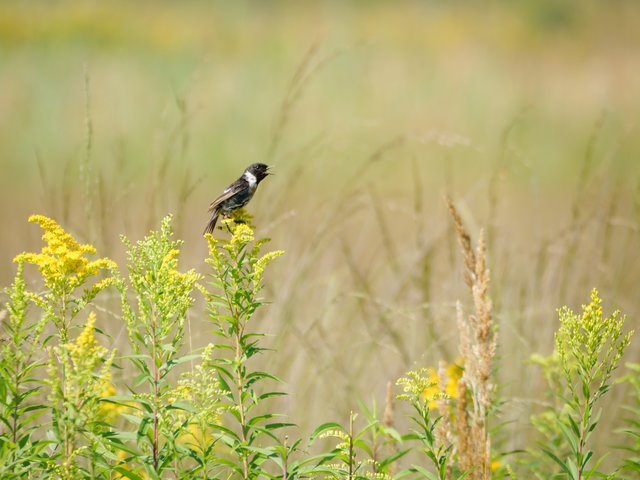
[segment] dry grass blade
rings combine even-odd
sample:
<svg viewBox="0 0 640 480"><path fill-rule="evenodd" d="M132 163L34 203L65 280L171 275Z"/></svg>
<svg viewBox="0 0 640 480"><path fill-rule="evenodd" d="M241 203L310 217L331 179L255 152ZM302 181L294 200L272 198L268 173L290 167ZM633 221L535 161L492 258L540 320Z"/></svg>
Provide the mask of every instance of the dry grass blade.
<svg viewBox="0 0 640 480"><path fill-rule="evenodd" d="M89 237L92 241L96 240L93 237L94 232L92 219L93 217L94 192L91 167L91 159L93 144L93 121L91 115L91 100L90 79L89 70L86 62L84 65L84 90L85 112L85 148L83 157L80 163L80 168L79 175L83 190L83 198L85 222Z"/></svg>
<svg viewBox="0 0 640 480"><path fill-rule="evenodd" d="M454 225L457 236L460 243L465 262L465 265L467 269L464 274L466 284L471 288L473 281L471 275L475 273L475 268L476 262L475 255L471 246L471 242L470 237L466 231L462 222L462 220L457 210L453 204L451 198L447 196L446 199L447 205L454 222Z"/></svg>
<svg viewBox="0 0 640 480"><path fill-rule="evenodd" d="M411 361L411 357L405 341L402 335L393 324L390 314L384 306L375 301L376 296L371 283L368 278L368 273L361 270L359 263L355 258L348 243L344 240L341 246L346 265L353 278L354 282L361 294L357 296L358 306L361 312L363 318L375 320L375 322L365 320L364 324L368 330L371 337L379 341L379 339L386 337L391 341L397 354L401 357L405 365L410 365Z"/></svg>
<svg viewBox="0 0 640 480"><path fill-rule="evenodd" d="M267 153L268 162L271 163L275 157L290 119L291 113L295 105L299 100L310 80L314 75L332 59L337 55L334 53L318 61L314 62L318 55L320 42L316 41L308 49L292 77L280 107Z"/></svg>

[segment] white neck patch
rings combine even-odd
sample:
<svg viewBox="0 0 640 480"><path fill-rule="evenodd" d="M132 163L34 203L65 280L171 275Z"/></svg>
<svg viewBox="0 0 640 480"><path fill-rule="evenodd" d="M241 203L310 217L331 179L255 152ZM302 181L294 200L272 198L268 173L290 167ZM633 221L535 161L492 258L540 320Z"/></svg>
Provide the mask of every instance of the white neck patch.
<svg viewBox="0 0 640 480"><path fill-rule="evenodd" d="M243 175L244 177L248 182L250 187L253 188L256 184L257 186L257 179L255 175L248 171L245 171Z"/></svg>

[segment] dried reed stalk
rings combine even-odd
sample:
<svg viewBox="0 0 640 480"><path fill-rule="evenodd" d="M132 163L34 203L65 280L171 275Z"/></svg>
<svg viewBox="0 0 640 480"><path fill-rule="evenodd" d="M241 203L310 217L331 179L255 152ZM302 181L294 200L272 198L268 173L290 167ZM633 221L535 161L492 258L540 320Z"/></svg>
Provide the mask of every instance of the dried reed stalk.
<svg viewBox="0 0 640 480"><path fill-rule="evenodd" d="M494 386L491 381L492 367L496 349L496 335L493 329L491 312L492 306L488 297L489 273L486 264L486 244L484 231L481 231L476 252L472 249L470 237L463 225L461 218L451 200L447 197L447 204L453 219L455 228L465 261L465 282L471 291L474 305L474 313L465 318L459 303L457 311L457 321L460 338L460 351L464 364L464 373L459 385L459 394L457 424L459 462L462 470L471 472L468 478L472 480L486 480L491 478L491 462L490 439L487 426L487 418L491 408ZM471 405L467 401L467 391L470 395Z"/></svg>

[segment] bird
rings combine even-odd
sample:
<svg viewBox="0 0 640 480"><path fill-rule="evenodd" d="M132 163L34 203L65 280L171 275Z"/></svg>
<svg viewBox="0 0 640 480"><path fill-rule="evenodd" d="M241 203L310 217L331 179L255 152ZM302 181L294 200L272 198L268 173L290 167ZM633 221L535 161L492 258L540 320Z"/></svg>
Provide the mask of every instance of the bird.
<svg viewBox="0 0 640 480"><path fill-rule="evenodd" d="M203 233L213 233L219 215L228 216L234 211L245 206L252 198L259 184L263 179L272 174L269 172L270 166L263 163L253 163L246 168L241 176L224 190L210 205L209 210L211 217Z"/></svg>

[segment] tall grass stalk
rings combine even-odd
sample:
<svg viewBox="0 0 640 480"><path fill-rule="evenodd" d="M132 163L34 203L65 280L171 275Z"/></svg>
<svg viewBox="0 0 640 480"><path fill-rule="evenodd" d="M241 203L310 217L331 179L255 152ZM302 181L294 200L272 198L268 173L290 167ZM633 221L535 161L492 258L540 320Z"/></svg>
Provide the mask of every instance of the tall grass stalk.
<svg viewBox="0 0 640 480"><path fill-rule="evenodd" d="M462 220L451 199L447 198L447 204L454 222L454 226L463 255L465 267L464 278L473 298L474 313L465 318L459 303L457 310L457 321L460 338L460 353L463 359L464 373L459 383L461 404L465 402L466 391L471 395L471 408L458 408L458 424L459 428L458 437L462 440L458 446L460 469L469 473L472 480L485 480L491 478L491 443L488 424L488 418L492 408L495 386L492 380L493 363L496 352L497 339L492 320L492 304L488 296L489 280L489 271L486 264L486 247L484 231L481 231L476 252L472 249L470 237L463 224Z"/></svg>

